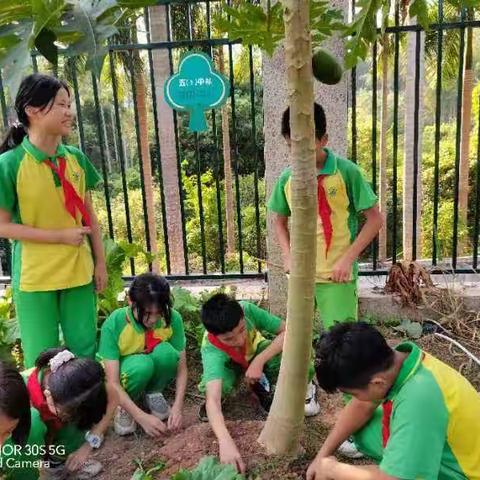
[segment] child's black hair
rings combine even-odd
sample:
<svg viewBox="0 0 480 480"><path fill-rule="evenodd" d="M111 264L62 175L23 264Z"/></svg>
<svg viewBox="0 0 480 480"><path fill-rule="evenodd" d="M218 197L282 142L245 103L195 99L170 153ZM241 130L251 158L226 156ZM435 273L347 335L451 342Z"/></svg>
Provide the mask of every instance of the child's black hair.
<svg viewBox="0 0 480 480"><path fill-rule="evenodd" d="M25 383L22 377L14 367L0 360L0 413L13 420L18 420L18 423L11 436L14 444L24 445L28 437L31 425L30 403L29 396Z"/></svg>
<svg viewBox="0 0 480 480"><path fill-rule="evenodd" d="M145 273L135 277L129 289L129 297L132 305L136 310L138 322L143 325L146 309L151 306L156 307L161 314L167 326L171 323L172 300L169 283L164 277L151 273Z"/></svg>
<svg viewBox="0 0 480 480"><path fill-rule="evenodd" d="M393 365L394 353L378 330L365 322L356 322L352 323L340 323L333 327L329 332L322 335L316 349L316 355L315 368L318 381L321 388L329 393L344 389L361 389L366 388L374 375L387 370Z"/></svg>
<svg viewBox="0 0 480 480"><path fill-rule="evenodd" d="M86 358L75 358L63 364L54 372L50 372L45 387L49 390L55 405L59 407L66 417L81 430L87 430L100 421L105 414L107 409L108 399L105 382L105 374L101 365L92 359ZM67 349L63 348L53 348L45 351L37 358L36 365L38 369L48 368L50 360L58 353Z"/></svg>
<svg viewBox="0 0 480 480"><path fill-rule="evenodd" d="M235 329L244 316L244 313L242 308L238 301L221 292L213 296L203 304L201 311L201 316L203 324L208 332L216 335L230 332Z"/></svg>
<svg viewBox="0 0 480 480"><path fill-rule="evenodd" d="M317 140L321 140L324 136L327 130L327 125L326 116L323 108L319 103L314 103L314 113L315 135ZM287 139L291 137L290 122L290 106L284 112L282 117L281 130L283 137Z"/></svg>
<svg viewBox="0 0 480 480"><path fill-rule="evenodd" d="M0 146L0 154L12 149L21 144L29 126L29 121L26 109L28 106L50 110L54 100L59 90L64 88L70 96L68 85L63 81L55 77L38 73L34 73L24 78L21 83L15 101L15 109L19 123L12 125L9 129L4 140Z"/></svg>

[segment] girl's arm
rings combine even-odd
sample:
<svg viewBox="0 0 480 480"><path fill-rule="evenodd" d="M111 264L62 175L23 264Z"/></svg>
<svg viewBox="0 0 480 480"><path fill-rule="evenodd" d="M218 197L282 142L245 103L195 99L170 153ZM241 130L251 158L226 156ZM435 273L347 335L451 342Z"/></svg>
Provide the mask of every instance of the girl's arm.
<svg viewBox="0 0 480 480"><path fill-rule="evenodd" d="M168 421L168 428L171 430L175 430L181 427L182 417L182 413L188 378L188 368L187 366L186 351L181 352L177 371L176 382L175 399Z"/></svg>
<svg viewBox="0 0 480 480"><path fill-rule="evenodd" d="M86 235L91 233L90 227L78 227L66 229L60 229L56 230L50 229L42 229L11 222L11 214L5 210L0 209L0 238L4 238L14 240L53 244L64 244L78 246L82 244Z"/></svg>
<svg viewBox="0 0 480 480"><path fill-rule="evenodd" d="M100 226L92 203L91 194L87 192L85 199L85 205L91 221L91 231L90 236L93 253L95 264L95 283L97 292L101 292L106 288L108 279L104 251Z"/></svg>
<svg viewBox="0 0 480 480"><path fill-rule="evenodd" d="M116 388L107 382L106 386L108 402L106 412L101 421L94 426L89 432L102 438L103 438L115 414L116 409L119 404L119 396ZM67 470L72 472L78 470L85 462L91 454L93 449L89 443L87 441L67 458L66 465Z"/></svg>

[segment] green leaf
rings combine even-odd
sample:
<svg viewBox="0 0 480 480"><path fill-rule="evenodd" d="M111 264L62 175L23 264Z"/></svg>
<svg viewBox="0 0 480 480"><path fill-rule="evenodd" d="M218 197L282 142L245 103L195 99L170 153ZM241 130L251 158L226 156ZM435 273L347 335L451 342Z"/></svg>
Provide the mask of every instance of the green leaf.
<svg viewBox="0 0 480 480"><path fill-rule="evenodd" d="M365 60L368 54L370 47L377 38L377 12L382 8L383 0L361 0L357 2L358 12L350 25L345 29L344 35L349 37L346 43L345 68L349 69L356 65L359 59Z"/></svg>
<svg viewBox="0 0 480 480"><path fill-rule="evenodd" d="M137 9L152 6L170 3L169 0L118 0L118 6L122 8Z"/></svg>
<svg viewBox="0 0 480 480"><path fill-rule="evenodd" d="M171 477L171 480L244 480L244 476L238 473L234 467L230 465L225 465L219 464L217 459L213 457L204 457L196 468L192 470L182 470L178 472Z"/></svg>
<svg viewBox="0 0 480 480"><path fill-rule="evenodd" d="M332 35L336 31L340 31L344 29L343 20L343 14L341 10L330 7L328 2L324 0L311 0L310 5L310 17L312 40L313 47L318 47L324 40Z"/></svg>
<svg viewBox="0 0 480 480"><path fill-rule="evenodd" d="M32 6L32 16L34 24L33 31L30 40L30 48L32 48L37 37L44 29L49 29L54 28L61 23L61 16L66 7L65 0L31 0Z"/></svg>
<svg viewBox="0 0 480 480"><path fill-rule="evenodd" d="M214 27L221 32L227 34L231 40L242 39L243 43L249 45L256 45L271 56L284 37L283 8L280 1L271 7L269 16L264 10L261 5L255 5L248 2L241 2L234 8L224 5L221 13L214 16Z"/></svg>
<svg viewBox="0 0 480 480"><path fill-rule="evenodd" d="M82 33L82 37L68 48L65 53L70 56L73 56L86 53L87 57L87 68L91 69L97 77L99 77L107 51L106 47L106 43L109 38L119 32L114 23L121 12L115 11L116 4L115 0L67 0L72 8L69 16L66 21L66 25L71 26L75 28Z"/></svg>
<svg viewBox="0 0 480 480"><path fill-rule="evenodd" d="M31 5L29 1L9 0L2 0L0 3L0 26L5 25L9 25L13 22L21 22L24 20L31 19Z"/></svg>
<svg viewBox="0 0 480 480"><path fill-rule="evenodd" d="M174 299L174 308L179 311L195 312L199 310L200 306L200 303L197 298L192 295L190 291L180 287L174 287L172 290L172 295Z"/></svg>
<svg viewBox="0 0 480 480"><path fill-rule="evenodd" d="M29 21L25 21L15 25L15 34L8 34L6 38L0 39L0 67L4 76L5 83L8 87L11 97L14 98L20 84L21 80L25 73L31 65L31 56L29 46L29 35L32 30L33 22Z"/></svg>
<svg viewBox="0 0 480 480"><path fill-rule="evenodd" d="M412 19L416 17L418 22L423 28L426 32L429 28L429 24L428 5L426 0L415 0L410 4L409 11L409 15Z"/></svg>
<svg viewBox="0 0 480 480"><path fill-rule="evenodd" d="M407 319L403 319L398 326L394 327L394 330L401 332L408 336L409 338L416 339L421 338L423 331L422 325L418 322L413 322Z"/></svg>
<svg viewBox="0 0 480 480"><path fill-rule="evenodd" d="M56 34L52 31L45 28L40 33L35 40L35 46L40 53L53 65L57 65L58 57L58 49L54 42L57 40Z"/></svg>

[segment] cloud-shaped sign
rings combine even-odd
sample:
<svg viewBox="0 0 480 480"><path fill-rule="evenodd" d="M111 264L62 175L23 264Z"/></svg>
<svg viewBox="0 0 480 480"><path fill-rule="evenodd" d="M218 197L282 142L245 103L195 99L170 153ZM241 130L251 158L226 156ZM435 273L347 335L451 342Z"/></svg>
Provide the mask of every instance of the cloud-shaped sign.
<svg viewBox="0 0 480 480"><path fill-rule="evenodd" d="M226 78L216 71L209 56L199 52L190 52L184 56L179 65L179 71L167 80L164 87L165 99L170 107L178 111L188 111L190 115L189 129L193 131L204 131L208 129L204 111L221 107L226 101L230 94L229 84Z"/></svg>

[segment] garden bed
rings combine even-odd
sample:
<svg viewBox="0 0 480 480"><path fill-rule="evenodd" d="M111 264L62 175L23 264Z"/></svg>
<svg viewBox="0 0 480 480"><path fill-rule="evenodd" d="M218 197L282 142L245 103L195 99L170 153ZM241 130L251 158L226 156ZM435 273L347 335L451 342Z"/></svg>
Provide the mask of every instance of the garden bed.
<svg viewBox="0 0 480 480"><path fill-rule="evenodd" d="M191 378L189 388L190 393L185 408L185 430L157 440L148 439L141 431L131 436L121 438L110 432L103 447L96 457L104 464L104 472L99 476L99 480L117 480L130 478L137 468L139 462L146 469L162 464L164 468L151 475L154 479L167 479L180 468L191 468L203 457L209 455L218 456L218 445L208 423L201 423L198 419L198 409L202 401L195 388L200 371L197 351L193 350L189 353ZM224 407L225 416L230 430L248 467L247 478L257 480L278 478L285 479L304 479L306 469L324 440L342 406L341 394L328 396L320 391L319 398L322 410L318 417L306 419L301 452L296 458L282 458L267 456L256 441L262 428L265 416L253 399L241 388L237 394L228 400ZM455 347L450 349L448 342L432 335L421 337L417 342L423 349L462 372L470 380L477 390L480 390L480 369ZM387 335L390 344L395 344L402 340L401 336L393 332L389 327L382 327L383 333ZM480 355L479 348L473 354Z"/></svg>

